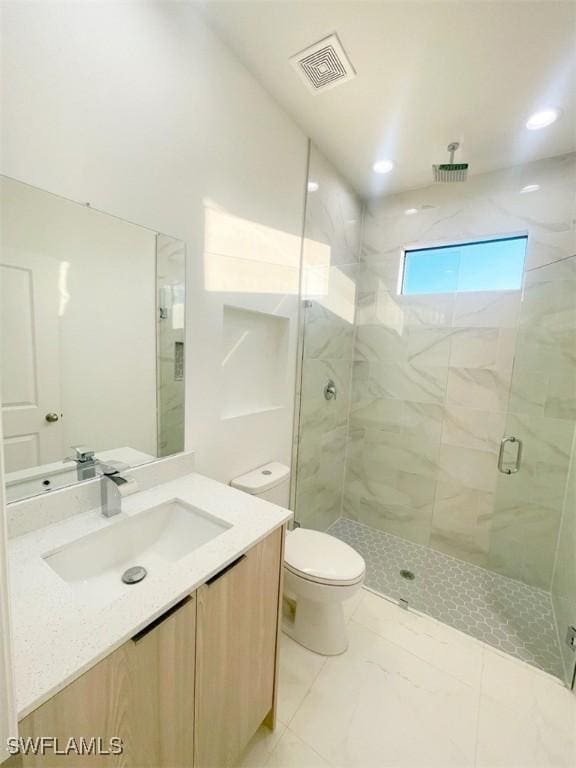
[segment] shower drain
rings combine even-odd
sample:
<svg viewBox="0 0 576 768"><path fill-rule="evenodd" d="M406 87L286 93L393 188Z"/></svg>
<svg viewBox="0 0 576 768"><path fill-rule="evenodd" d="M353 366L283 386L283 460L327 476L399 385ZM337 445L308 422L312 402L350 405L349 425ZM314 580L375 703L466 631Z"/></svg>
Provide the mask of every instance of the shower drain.
<svg viewBox="0 0 576 768"><path fill-rule="evenodd" d="M411 570L405 569L401 569L399 573L401 577L405 579L411 581L416 579L415 574Z"/></svg>

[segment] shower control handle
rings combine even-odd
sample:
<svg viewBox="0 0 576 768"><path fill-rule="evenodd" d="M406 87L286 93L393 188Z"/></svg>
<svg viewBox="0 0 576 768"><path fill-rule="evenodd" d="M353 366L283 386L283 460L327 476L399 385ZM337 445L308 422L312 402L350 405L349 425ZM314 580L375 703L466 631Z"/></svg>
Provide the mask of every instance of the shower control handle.
<svg viewBox="0 0 576 768"><path fill-rule="evenodd" d="M336 399L337 395L337 391L335 383L331 378L324 388L323 392L325 399L329 401L329 400Z"/></svg>
<svg viewBox="0 0 576 768"><path fill-rule="evenodd" d="M514 436L507 436L502 439L500 443L500 447L498 459L498 470L502 473L508 475L517 473L520 469L522 456L523 445L522 440ZM516 459L513 467L504 468L504 452L507 443L512 443L517 445L517 450Z"/></svg>

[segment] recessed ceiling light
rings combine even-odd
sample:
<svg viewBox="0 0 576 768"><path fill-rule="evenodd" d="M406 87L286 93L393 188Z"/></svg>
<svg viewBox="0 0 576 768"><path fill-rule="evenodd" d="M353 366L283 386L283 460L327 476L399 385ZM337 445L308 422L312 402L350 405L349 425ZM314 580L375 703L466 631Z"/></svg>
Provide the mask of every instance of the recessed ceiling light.
<svg viewBox="0 0 576 768"><path fill-rule="evenodd" d="M554 108L547 108L547 109L537 112L530 116L530 117L526 123L526 127L530 130L538 130L546 127L554 123L558 118L560 114L559 110Z"/></svg>
<svg viewBox="0 0 576 768"><path fill-rule="evenodd" d="M539 190L541 185L537 184L530 184L525 186L520 190L521 195L522 194L523 194L535 192Z"/></svg>
<svg viewBox="0 0 576 768"><path fill-rule="evenodd" d="M309 192L314 192L318 190L319 189L319 185L317 182L313 181L308 181L307 188Z"/></svg>
<svg viewBox="0 0 576 768"><path fill-rule="evenodd" d="M405 215L413 215L418 213L418 209L416 208L409 208L404 211Z"/></svg>
<svg viewBox="0 0 576 768"><path fill-rule="evenodd" d="M375 162L373 166L373 172L381 174L385 174L389 172L393 169L394 165L392 161L384 159L379 161Z"/></svg>

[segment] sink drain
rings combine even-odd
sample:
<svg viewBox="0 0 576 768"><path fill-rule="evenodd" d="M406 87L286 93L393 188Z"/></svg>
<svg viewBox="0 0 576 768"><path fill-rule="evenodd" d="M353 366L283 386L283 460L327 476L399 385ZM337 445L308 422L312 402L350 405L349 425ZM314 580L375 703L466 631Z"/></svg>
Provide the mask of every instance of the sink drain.
<svg viewBox="0 0 576 768"><path fill-rule="evenodd" d="M400 572L400 576L405 579L408 580L414 580L415 578L415 574L411 570L405 569L401 569Z"/></svg>
<svg viewBox="0 0 576 768"><path fill-rule="evenodd" d="M134 584L139 582L143 580L147 575L147 571L144 567L140 566L134 566L129 568L123 573L122 577L122 581L126 584Z"/></svg>

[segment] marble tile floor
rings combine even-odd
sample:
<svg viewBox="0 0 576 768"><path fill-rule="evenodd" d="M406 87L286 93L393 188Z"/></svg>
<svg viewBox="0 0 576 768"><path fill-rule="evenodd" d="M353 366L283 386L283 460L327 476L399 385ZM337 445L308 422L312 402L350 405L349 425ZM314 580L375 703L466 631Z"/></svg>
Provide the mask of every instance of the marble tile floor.
<svg viewBox="0 0 576 768"><path fill-rule="evenodd" d="M410 607L426 614L558 677L563 678L562 662L550 595L542 590L531 587L474 565L346 518L341 517L330 527L329 532L354 547L365 558L367 566L366 586L395 601L406 599ZM407 580L400 575L400 570L409 570L415 575L414 580Z"/></svg>
<svg viewBox="0 0 576 768"><path fill-rule="evenodd" d="M281 641L279 699L279 722L274 733L262 726L238 762L237 768L495 768L573 768L576 764L576 696L550 675L505 654L434 619L403 609L365 588L345 606L348 619L349 647L344 655L328 658L316 655L283 635Z"/></svg>

